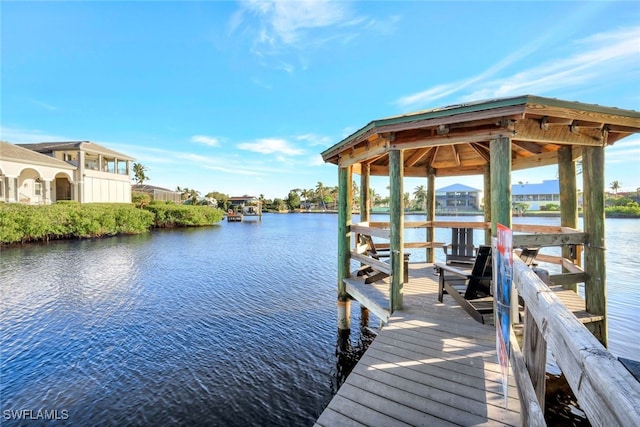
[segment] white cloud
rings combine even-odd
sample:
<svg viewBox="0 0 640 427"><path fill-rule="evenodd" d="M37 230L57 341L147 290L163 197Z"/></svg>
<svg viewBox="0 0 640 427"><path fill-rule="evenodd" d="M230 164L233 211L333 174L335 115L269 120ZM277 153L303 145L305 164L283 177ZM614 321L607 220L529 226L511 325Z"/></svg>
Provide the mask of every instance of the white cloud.
<svg viewBox="0 0 640 427"><path fill-rule="evenodd" d="M214 147L218 146L220 142L218 138L202 135L195 135L191 137L191 141L194 142Z"/></svg>
<svg viewBox="0 0 640 427"><path fill-rule="evenodd" d="M238 148L243 150L266 154L280 153L288 155L300 155L304 153L304 151L290 146L287 140L279 138L263 138L255 141L238 144Z"/></svg>
<svg viewBox="0 0 640 427"><path fill-rule="evenodd" d="M325 136L321 136L313 134L303 134L298 136L294 138L299 141L303 141L308 143L308 145L313 146L331 146L334 141L329 137Z"/></svg>
<svg viewBox="0 0 640 427"><path fill-rule="evenodd" d="M374 31L386 35L391 34L400 17L395 16L385 19L383 23L367 17L355 15L350 1L314 0L297 1L263 0L245 0L240 2L242 8L233 14L229 22L229 32L252 36L251 52L262 58L268 55L280 55L286 53L291 49L302 52L331 43L347 44L364 31ZM289 62L278 67L288 72L294 71ZM299 58L302 69L306 67L305 58Z"/></svg>
<svg viewBox="0 0 640 427"><path fill-rule="evenodd" d="M37 129L23 129L0 126L0 139L8 142L17 144L22 143L52 142L59 141L65 141L80 140L67 137L53 134L49 134Z"/></svg>
<svg viewBox="0 0 640 427"><path fill-rule="evenodd" d="M325 163L321 155L320 154L316 154L311 158L310 163L313 166L321 166L325 164Z"/></svg>
<svg viewBox="0 0 640 427"><path fill-rule="evenodd" d="M520 95L529 93L542 94L571 87L578 87L599 82L624 73L640 73L640 26L596 34L574 42L576 53L567 57L548 59L529 69L503 78L491 79L496 74L539 48L544 39L537 40L510 55L485 71L464 81L438 85L416 93L401 97L395 103L399 106L405 108L425 105L436 100L471 88L472 90L459 96L460 101L475 100Z"/></svg>
<svg viewBox="0 0 640 427"><path fill-rule="evenodd" d="M30 99L29 101L38 106L51 111L57 111L58 109L57 107L47 103L41 101Z"/></svg>
<svg viewBox="0 0 640 427"><path fill-rule="evenodd" d="M348 15L345 2L332 2L324 0L294 1L273 1L249 0L242 3L244 8L259 17L262 25L259 35L259 42L270 44L282 43L288 45L298 44L307 29L329 27L342 23Z"/></svg>

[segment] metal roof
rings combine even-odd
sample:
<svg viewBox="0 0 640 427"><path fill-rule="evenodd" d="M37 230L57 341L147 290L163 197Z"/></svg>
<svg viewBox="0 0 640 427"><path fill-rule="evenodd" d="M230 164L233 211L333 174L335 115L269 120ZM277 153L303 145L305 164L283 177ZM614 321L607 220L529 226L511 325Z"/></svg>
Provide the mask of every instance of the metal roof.
<svg viewBox="0 0 640 427"><path fill-rule="evenodd" d="M512 195L527 195L550 194L560 194L559 180L543 180L543 183L534 183L512 184Z"/></svg>
<svg viewBox="0 0 640 427"><path fill-rule="evenodd" d="M482 192L482 190L471 187L461 184L454 184L449 186L438 189L436 191L437 195L439 193L462 192L467 192L465 193L474 192Z"/></svg>

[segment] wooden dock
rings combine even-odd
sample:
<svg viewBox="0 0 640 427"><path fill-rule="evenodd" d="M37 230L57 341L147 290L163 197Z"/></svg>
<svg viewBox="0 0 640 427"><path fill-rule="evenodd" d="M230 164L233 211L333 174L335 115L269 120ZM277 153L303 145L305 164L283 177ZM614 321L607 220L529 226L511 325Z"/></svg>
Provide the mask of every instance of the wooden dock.
<svg viewBox="0 0 640 427"><path fill-rule="evenodd" d="M445 296L444 304L437 301L437 277L431 264L410 264L410 281L404 285L404 309L387 316L389 323L381 331L317 421L316 426L358 425L379 426L424 425L435 426L470 425L520 425L520 405L512 378L510 382L508 404L506 408L502 391L500 367L497 359L494 327L477 322ZM359 284L357 279L349 279L348 289L360 295L373 313L379 317L384 316L384 311L388 282L383 280L372 285Z"/></svg>
<svg viewBox="0 0 640 427"><path fill-rule="evenodd" d="M348 292L388 324L383 328L317 421L316 426L340 426L357 425L378 426L427 425L432 426L471 425L521 425L520 404L513 376L509 378L508 404L506 408L502 389L500 367L498 363L493 325L483 325L475 321L446 294L443 303L438 302L438 278L432 264L410 263L410 281L403 286L404 301L403 309L388 315L388 279L367 285L359 278L346 279ZM581 321L591 321L591 316L584 310L584 303L574 292L566 292L560 287L554 287L554 292Z"/></svg>

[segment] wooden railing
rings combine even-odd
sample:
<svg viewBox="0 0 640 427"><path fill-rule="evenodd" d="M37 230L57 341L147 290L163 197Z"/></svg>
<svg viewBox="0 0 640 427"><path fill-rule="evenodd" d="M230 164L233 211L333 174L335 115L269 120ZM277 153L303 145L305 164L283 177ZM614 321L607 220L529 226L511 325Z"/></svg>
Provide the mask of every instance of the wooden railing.
<svg viewBox="0 0 640 427"><path fill-rule="evenodd" d="M579 403L593 426L623 426L640 425L640 384L626 369L565 306L555 293L528 267L520 259L514 258L513 267L513 280L516 288L525 305L525 326L523 352L520 352L515 339L510 340L514 345L511 358L522 408L524 425L544 425L541 407L536 403L544 398L544 376L546 361L546 347L550 349Z"/></svg>

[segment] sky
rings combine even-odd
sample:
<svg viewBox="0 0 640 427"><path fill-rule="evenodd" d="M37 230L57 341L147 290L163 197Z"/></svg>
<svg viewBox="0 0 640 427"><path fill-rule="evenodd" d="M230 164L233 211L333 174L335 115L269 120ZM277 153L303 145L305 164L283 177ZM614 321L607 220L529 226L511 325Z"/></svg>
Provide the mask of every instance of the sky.
<svg viewBox="0 0 640 427"><path fill-rule="evenodd" d="M615 1L471 1L163 1L91 1L41 2L4 0L0 3L1 45L0 98L0 139L13 143L88 140L130 156L147 168L148 184L174 189L178 186L209 192L285 199L290 190L337 186L338 167L323 163L320 153L373 120L403 113L473 101L528 94L640 111L640 2ZM640 188L640 136L634 134L605 149L605 186L617 180L625 192ZM557 178L556 166L513 172L512 181L534 183ZM459 183L482 189L482 177L436 178L436 188ZM372 178L372 186L382 196L388 195L388 178ZM427 180L411 178L405 180L405 192L411 192Z"/></svg>

